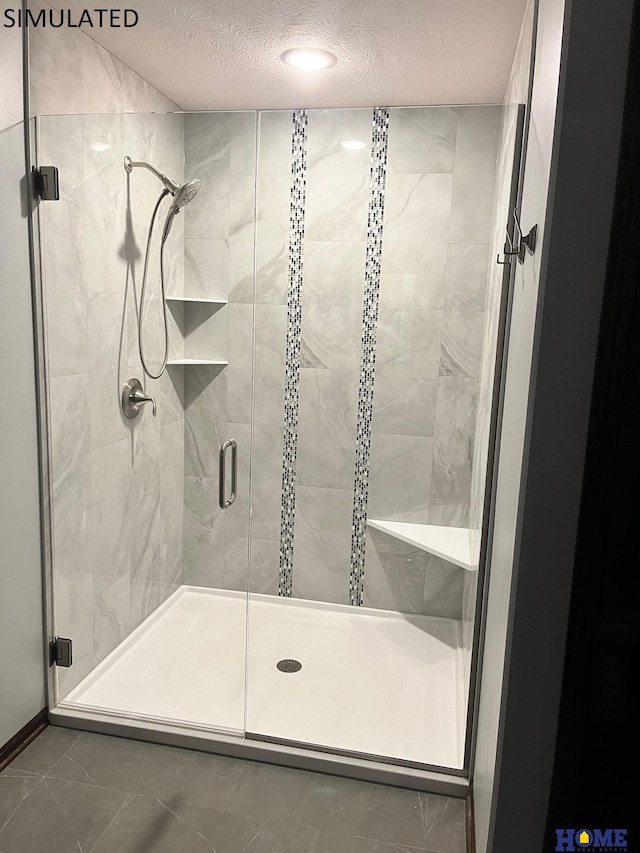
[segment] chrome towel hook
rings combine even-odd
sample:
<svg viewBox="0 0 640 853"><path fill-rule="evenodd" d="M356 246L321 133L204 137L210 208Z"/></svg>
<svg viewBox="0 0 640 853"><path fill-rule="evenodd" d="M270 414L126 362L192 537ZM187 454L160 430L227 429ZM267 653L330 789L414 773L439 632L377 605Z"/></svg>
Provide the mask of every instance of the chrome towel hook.
<svg viewBox="0 0 640 853"><path fill-rule="evenodd" d="M532 255L534 254L537 238L537 232L538 228L537 224L531 228L527 235L523 235L518 216L517 209L514 208L514 222L518 233L519 253L518 261L522 264L524 263L525 249Z"/></svg>
<svg viewBox="0 0 640 853"><path fill-rule="evenodd" d="M511 263L510 258L517 257L519 263L523 265L525 256L525 249L529 254L533 255L536 247L538 225L534 225L526 235L523 235L517 211L517 209L513 209L515 246L507 230L506 236L507 240L504 247L504 259L500 261L500 255L497 256L497 263L502 265Z"/></svg>

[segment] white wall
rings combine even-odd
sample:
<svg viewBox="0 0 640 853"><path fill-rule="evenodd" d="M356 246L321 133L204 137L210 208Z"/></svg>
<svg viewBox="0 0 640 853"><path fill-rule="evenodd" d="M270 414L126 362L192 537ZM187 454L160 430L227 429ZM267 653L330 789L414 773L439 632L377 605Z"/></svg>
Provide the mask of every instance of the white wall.
<svg viewBox="0 0 640 853"><path fill-rule="evenodd" d="M44 641L43 637L36 409L31 297L27 222L22 94L22 30L0 28L0 235L0 427L0 650L0 746L6 742L45 706ZM3 0L0 11L16 6Z"/></svg>
<svg viewBox="0 0 640 853"><path fill-rule="evenodd" d="M542 237L535 255L516 271L495 499L495 517L475 764L474 789L478 851L540 853L552 770L567 618L592 381L618 153L631 0L611 6L576 3L565 10L565 0L539 0L534 79L521 217L525 231L537 221ZM594 45L598 46L598 75L593 74Z"/></svg>

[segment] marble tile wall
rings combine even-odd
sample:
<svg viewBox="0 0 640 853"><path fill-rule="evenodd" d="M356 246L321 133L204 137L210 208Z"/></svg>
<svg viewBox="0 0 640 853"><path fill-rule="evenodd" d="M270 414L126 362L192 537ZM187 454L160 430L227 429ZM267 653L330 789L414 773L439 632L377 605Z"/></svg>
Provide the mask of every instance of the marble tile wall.
<svg viewBox="0 0 640 853"><path fill-rule="evenodd" d="M281 522L282 476L284 436L284 400L287 320L288 259L293 117L291 111L263 112L259 114L259 141L257 162L255 340L255 366L253 427L250 591L271 594L278 594L279 554ZM233 307L238 318L246 326L250 308L245 304L248 300L244 288L232 293Z"/></svg>
<svg viewBox="0 0 640 853"><path fill-rule="evenodd" d="M420 110L392 110L377 361L370 516L463 526L467 524L495 160L499 115L495 108L441 108ZM312 111L309 115L302 318L293 592L295 597L347 603L363 295L371 126L370 110ZM255 311L255 377L250 590L277 594L284 400L287 276L292 117L290 112L261 113L258 158L256 248L256 302L252 310L251 277L221 233L212 240L208 264L194 259L193 265L229 270L229 361L226 394L229 420L248 427L250 420L250 335ZM367 538L368 577L364 602L370 606L461 617L463 571L379 534ZM208 540L212 551L210 583L242 588L245 524L218 527L203 510L191 540ZM205 257L187 225L187 258ZM347 138L365 141L363 149L347 151L339 143ZM198 500L214 514L218 511L197 492Z"/></svg>
<svg viewBox="0 0 640 853"><path fill-rule="evenodd" d="M368 516L372 518L461 527L467 527L471 488L478 382L484 326L484 310L500 108L483 106L391 109L377 350ZM434 615L462 616L463 570L375 531L368 531L365 577L365 604Z"/></svg>
<svg viewBox="0 0 640 853"><path fill-rule="evenodd" d="M372 457L371 516L463 526L467 524L493 185L499 116L494 108L438 108L419 110L392 110L383 254ZM370 110L313 111L309 113L300 389L293 593L296 597L347 603L348 577L360 355L371 128ZM250 590L277 592L286 325L287 252L292 120L290 112L261 113L258 170L255 333L256 361ZM377 534L367 538L368 581L365 585L365 605L461 617L463 571ZM250 296L245 285L230 296L230 317L245 334L250 333ZM354 138L366 143L361 150L344 150L339 142ZM247 414L246 395L228 404Z"/></svg>
<svg viewBox="0 0 640 853"><path fill-rule="evenodd" d="M54 29L47 27L30 27L28 31L30 62L30 104L32 116L66 114L169 111L177 109L177 105L93 40L82 30L65 27ZM41 9L53 8L42 0L28 0L27 6L36 16Z"/></svg>
<svg viewBox="0 0 640 853"><path fill-rule="evenodd" d="M256 114L252 113L186 114L185 119L185 169L188 177L202 180L201 192L185 210L185 296L229 301L225 305L185 304L181 331L184 337L185 357L229 361L229 366L184 366L185 430L183 582L211 588L246 590L248 573L249 479L252 380ZM219 449L229 437L238 443L238 490L236 502L224 512L219 505ZM281 445L276 452L279 462L282 452Z"/></svg>
<svg viewBox="0 0 640 853"><path fill-rule="evenodd" d="M53 499L53 541L55 631L74 640L74 667L57 671L61 699L176 588L181 580L184 431L181 375L167 374L145 388L158 399L158 416L154 419L148 406L135 423L123 418L119 404L122 383L132 376L143 377L137 349L136 326L148 219L158 194L158 181L143 169L126 176L122 158L148 159L179 181L184 177L183 116L143 113L124 115L125 110L176 109L175 105L83 34L73 30L30 29L32 103L33 113L62 113L38 116L38 159L59 166L61 202L41 204L40 215ZM157 364L162 345L157 256L150 268L145 332L146 350L152 363ZM183 294L183 227L177 220L166 250L168 293ZM180 338L172 335L173 355L182 355Z"/></svg>

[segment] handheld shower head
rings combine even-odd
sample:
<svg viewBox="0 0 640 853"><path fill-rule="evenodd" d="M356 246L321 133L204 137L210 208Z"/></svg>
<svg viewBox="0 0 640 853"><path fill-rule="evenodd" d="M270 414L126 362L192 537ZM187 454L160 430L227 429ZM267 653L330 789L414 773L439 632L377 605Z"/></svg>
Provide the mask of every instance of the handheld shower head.
<svg viewBox="0 0 640 853"><path fill-rule="evenodd" d="M201 180L190 180L179 188L174 195L173 207L175 208L176 212L187 204L192 201L192 200L201 188Z"/></svg>
<svg viewBox="0 0 640 853"><path fill-rule="evenodd" d="M132 170L137 167L142 167L152 172L163 184L164 188L155 205L149 225L142 280L138 318L138 345L140 358L144 372L150 379L157 379L161 377L166 369L169 346L164 276L164 246L172 226L173 220L180 210L194 198L201 186L201 182L197 180L191 180L182 185L177 184L150 164L143 161L134 161L128 156L124 157L124 167L127 174L131 174ZM165 197L170 194L173 198L164 225L160 249L160 289L162 297L163 322L164 330L164 353L161 367L158 373L152 373L146 361L143 349L143 316L150 249L154 225L159 207Z"/></svg>
<svg viewBox="0 0 640 853"><path fill-rule="evenodd" d="M172 224L175 217L185 205L191 202L201 187L201 182L198 180L192 180L179 187L174 196L173 202L168 212L163 231L162 238L163 243L166 240L171 229Z"/></svg>

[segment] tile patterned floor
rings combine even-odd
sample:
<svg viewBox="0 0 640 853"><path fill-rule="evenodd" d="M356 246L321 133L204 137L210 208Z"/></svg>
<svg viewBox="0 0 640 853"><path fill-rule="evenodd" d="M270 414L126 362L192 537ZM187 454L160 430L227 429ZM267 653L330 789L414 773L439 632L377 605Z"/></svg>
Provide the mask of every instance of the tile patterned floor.
<svg viewBox="0 0 640 853"><path fill-rule="evenodd" d="M421 853L465 853L465 809L461 800L320 774L100 735L49 727L0 774L0 853Z"/></svg>

